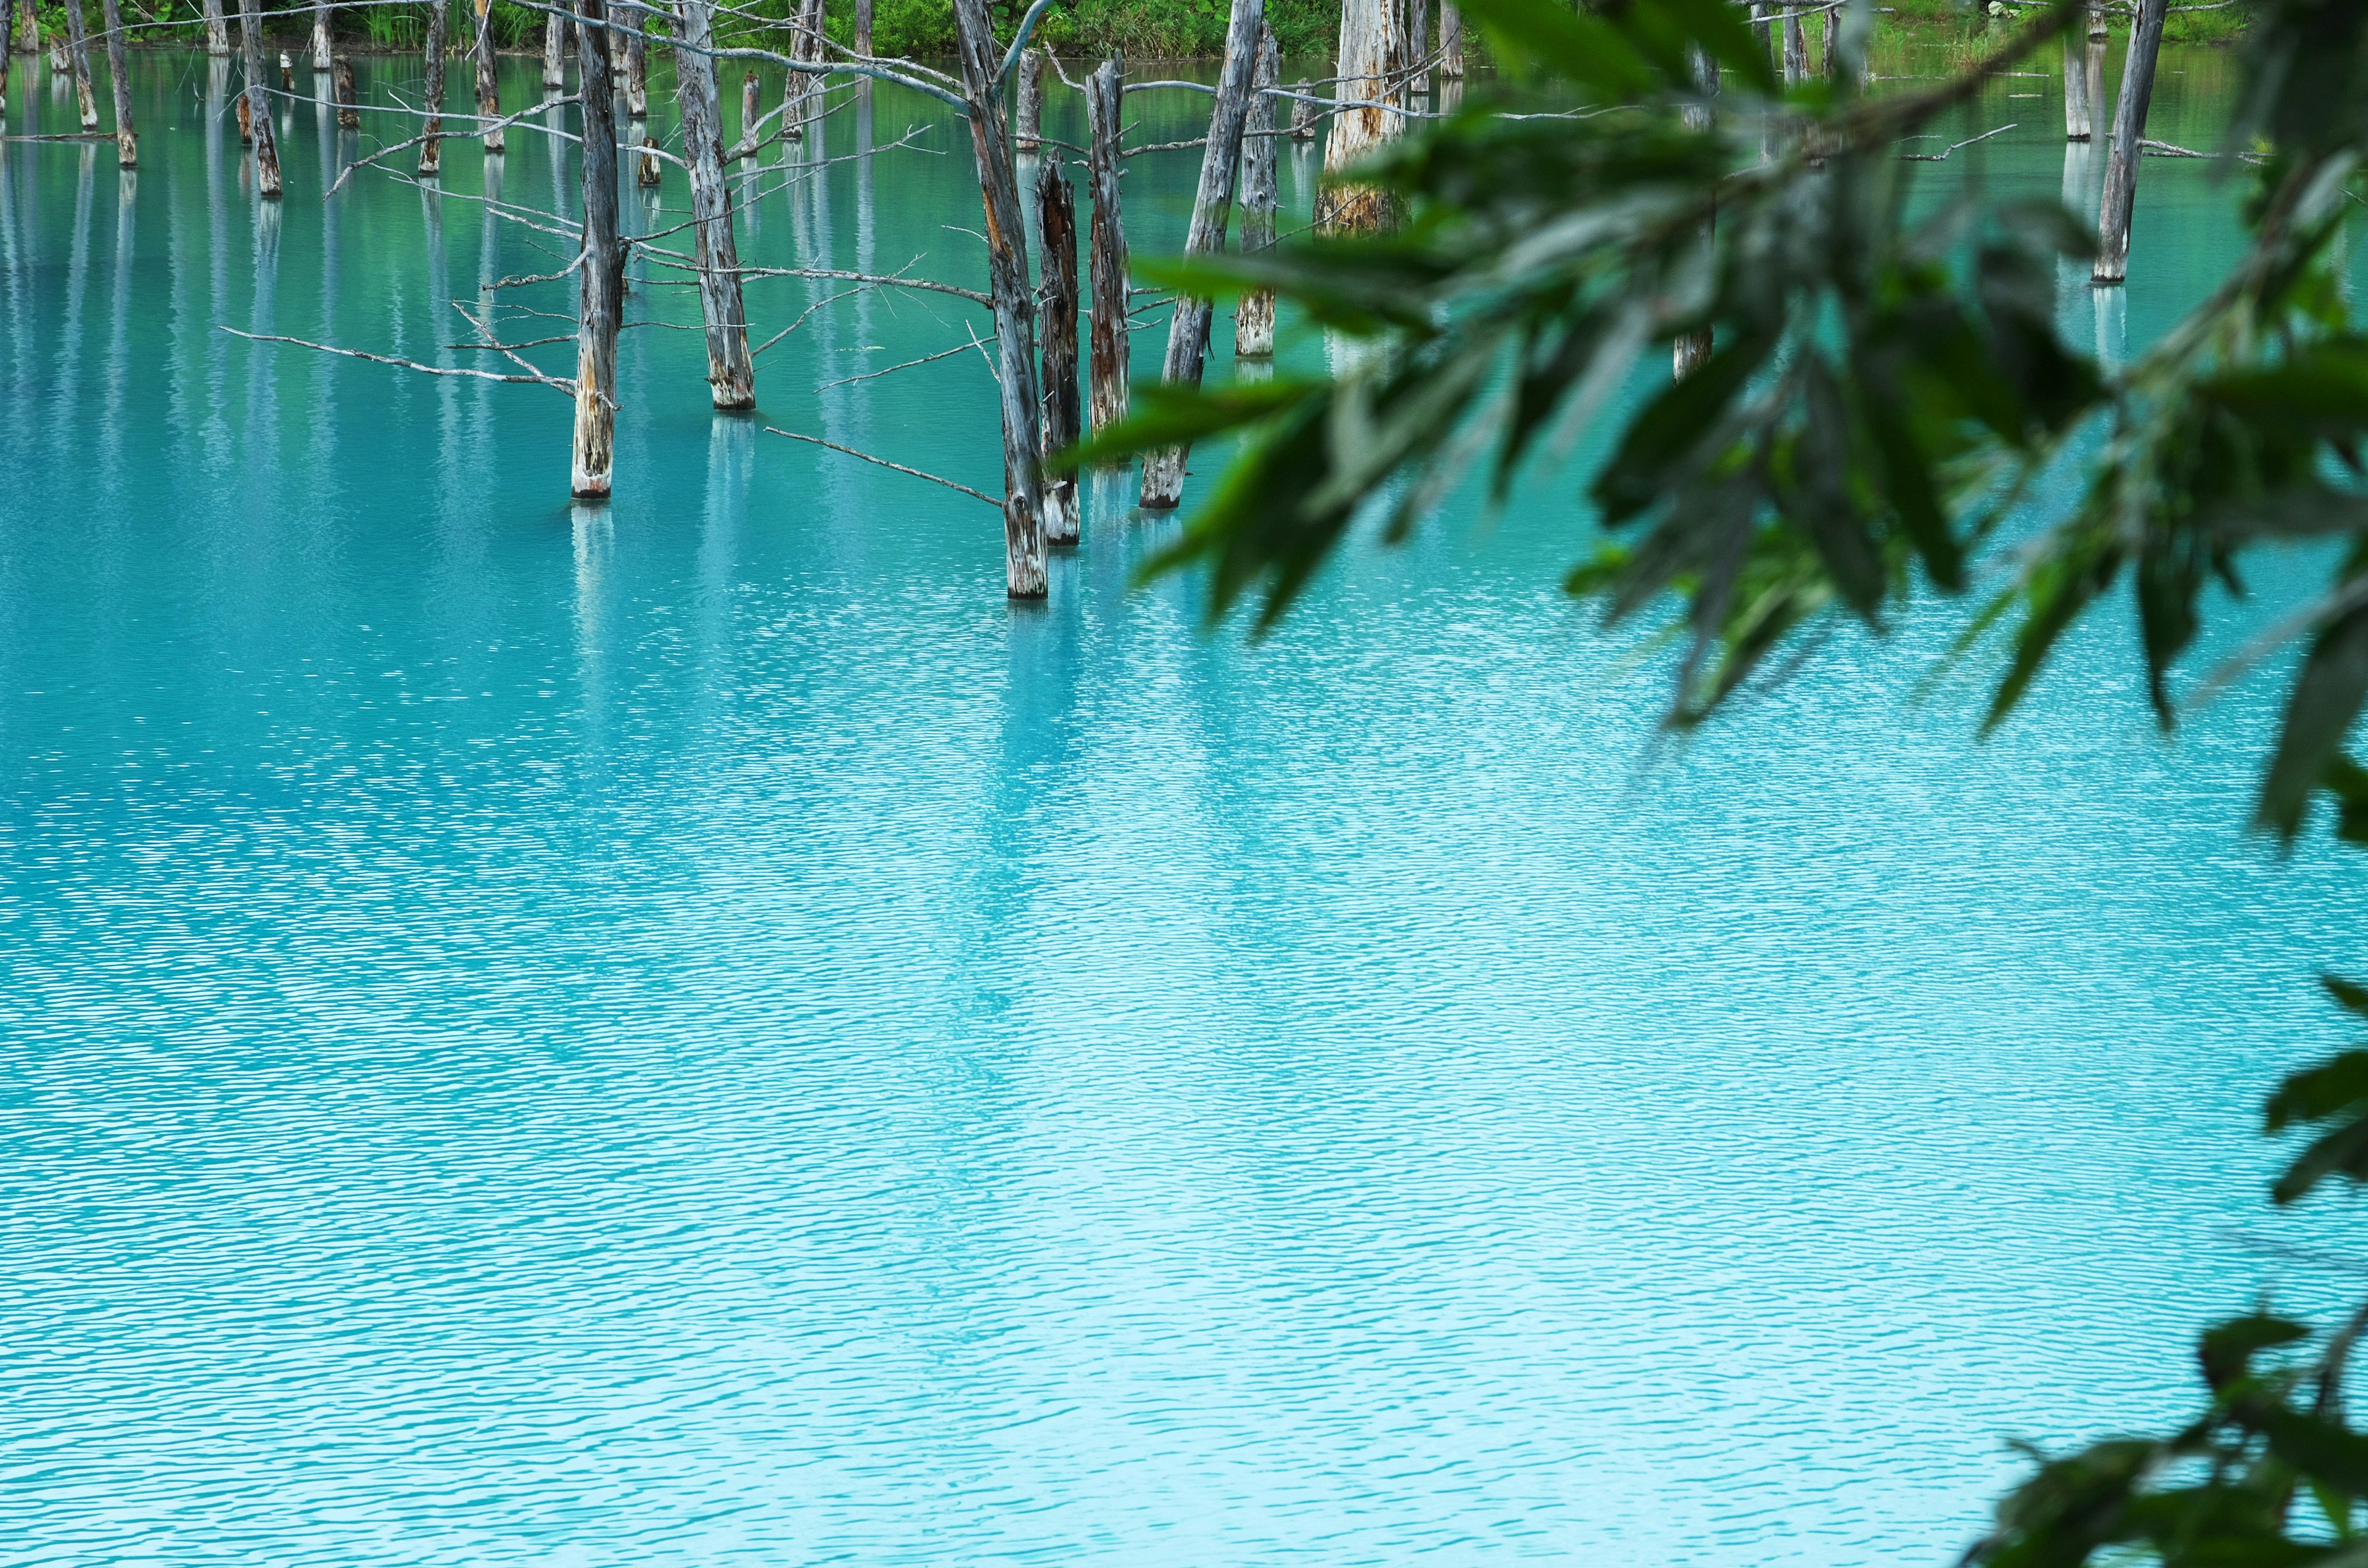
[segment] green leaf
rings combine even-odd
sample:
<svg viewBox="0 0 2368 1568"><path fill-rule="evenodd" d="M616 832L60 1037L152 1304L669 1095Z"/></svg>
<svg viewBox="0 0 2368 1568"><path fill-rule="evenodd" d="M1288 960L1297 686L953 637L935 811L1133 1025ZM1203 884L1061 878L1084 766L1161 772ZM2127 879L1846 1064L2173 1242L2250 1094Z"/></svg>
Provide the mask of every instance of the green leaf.
<svg viewBox="0 0 2368 1568"><path fill-rule="evenodd" d="M2340 617L2318 634L2295 681L2256 812L2256 822L2290 841L2298 832L2311 790L2323 778L2368 694L2368 608L2359 608Z"/></svg>

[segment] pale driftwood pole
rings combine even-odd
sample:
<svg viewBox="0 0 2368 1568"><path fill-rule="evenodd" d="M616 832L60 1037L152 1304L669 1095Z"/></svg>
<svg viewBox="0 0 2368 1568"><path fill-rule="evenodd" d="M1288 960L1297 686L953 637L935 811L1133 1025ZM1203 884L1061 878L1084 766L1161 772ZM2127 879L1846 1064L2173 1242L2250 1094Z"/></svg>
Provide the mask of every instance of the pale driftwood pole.
<svg viewBox="0 0 2368 1568"><path fill-rule="evenodd" d="M1057 156L1042 159L1038 174L1037 189L1042 266L1042 449L1047 457L1075 445L1080 434L1078 310L1079 287L1074 192ZM1075 472L1047 480L1043 488L1044 535L1048 546L1074 545L1081 531Z"/></svg>
<svg viewBox="0 0 2368 1568"><path fill-rule="evenodd" d="M221 0L203 0L205 53L217 57L228 56L231 52L228 32ZM31 0L23 0L25 13L28 18L31 15Z"/></svg>
<svg viewBox="0 0 2368 1568"><path fill-rule="evenodd" d="M258 195L264 199L277 200L282 194L281 174L268 109L268 90L258 9L262 0L243 0L240 17L245 78L243 102L247 106L247 122L242 129L250 132L255 152Z"/></svg>
<svg viewBox="0 0 2368 1568"><path fill-rule="evenodd" d="M334 62L334 91L337 108L336 125L343 130L359 129L359 118L355 68L349 56L338 56Z"/></svg>
<svg viewBox="0 0 2368 1568"><path fill-rule="evenodd" d="M63 0L69 66L77 97L82 129L86 131L97 129L98 119L92 85L83 0Z"/></svg>
<svg viewBox="0 0 2368 1568"><path fill-rule="evenodd" d="M445 51L449 0L430 0L426 43L426 78L424 87L426 116L425 133L416 171L419 178L438 177L440 173L441 109L445 92Z"/></svg>
<svg viewBox="0 0 2368 1568"><path fill-rule="evenodd" d="M1185 247L1187 256L1213 255L1224 249L1264 27L1264 0L1233 0L1225 51ZM1179 296L1173 306L1162 381L1169 385L1197 387L1201 381L1213 305L1208 299ZM1170 509L1180 502L1188 449L1178 446L1149 449L1144 455L1142 505L1150 509Z"/></svg>
<svg viewBox="0 0 2368 1568"><path fill-rule="evenodd" d="M332 67L333 6L329 0L315 0L311 37L312 66L315 72L330 71Z"/></svg>
<svg viewBox="0 0 2368 1568"><path fill-rule="evenodd" d="M620 325L623 255L618 237L616 129L605 27L606 0L580 0L577 57L582 121L583 247L580 259L579 344L571 492L577 498L603 497L610 493L614 439L617 343Z"/></svg>
<svg viewBox="0 0 2368 1568"><path fill-rule="evenodd" d="M491 0L475 0L474 17L476 31L473 45L475 101L477 115L488 124L483 133L484 151L490 154L501 154L506 151L505 129L494 121L500 119L498 79L490 11Z"/></svg>
<svg viewBox="0 0 2368 1568"><path fill-rule="evenodd" d="M637 120L647 118L647 28L654 18L647 11L634 15L633 24L626 40L626 99L629 117Z"/></svg>
<svg viewBox="0 0 2368 1568"><path fill-rule="evenodd" d="M2070 142L2086 142L2091 139L2093 131L2092 108L2088 91L2087 41L2081 31L2066 30L2062 42L2066 137Z"/></svg>
<svg viewBox="0 0 2368 1568"><path fill-rule="evenodd" d="M1024 54L1019 65L1018 83L1016 144L1020 153L1034 153L1041 147L1043 85L1045 62L1040 51L1031 49Z"/></svg>
<svg viewBox="0 0 2368 1568"><path fill-rule="evenodd" d="M125 40L119 0L102 0L102 12L107 32L107 48L110 67L111 89L120 167L129 169L138 166L137 142L127 65Z"/></svg>
<svg viewBox="0 0 2368 1568"><path fill-rule="evenodd" d="M2093 284L2116 285L2125 282L2130 231L2144 134L2167 8L2167 0L2142 0L2131 31L2128 53L2116 108L2100 213L2099 252L2092 272Z"/></svg>
<svg viewBox="0 0 2368 1568"><path fill-rule="evenodd" d="M1440 28L1439 41L1440 52L1439 69L1441 78L1461 81L1465 75L1464 35L1460 8L1451 0L1441 0L1440 10Z"/></svg>
<svg viewBox="0 0 2368 1568"><path fill-rule="evenodd" d="M556 96L564 86L564 68L563 48L564 40L565 15L562 7L555 6L546 15L546 22L541 82L547 97Z"/></svg>
<svg viewBox="0 0 2368 1568"><path fill-rule="evenodd" d="M1405 41L1397 25L1398 8L1391 0L1343 0L1337 71L1337 97L1347 105L1334 112L1324 161L1325 185L1317 195L1315 217L1320 229L1377 232L1390 223L1393 207L1385 194L1374 188L1339 183L1342 174L1403 129L1402 115L1380 106L1392 96L1392 79L1401 71Z"/></svg>
<svg viewBox="0 0 2368 1568"><path fill-rule="evenodd" d="M1046 592L1046 562L1042 505L1038 381L1024 216L1016 180L999 78L1002 62L985 0L953 0L958 51L982 194L996 347L996 362L1003 427L1008 594L1015 599L1042 598Z"/></svg>
<svg viewBox="0 0 2368 1568"><path fill-rule="evenodd" d="M696 259L714 408L741 411L754 407L753 372L734 230L731 195L724 170L712 33L712 0L680 0L674 52L685 162L689 165Z"/></svg>
<svg viewBox="0 0 2368 1568"><path fill-rule="evenodd" d="M1089 407L1092 428L1097 434L1126 417L1129 404L1130 331L1128 318L1128 252L1122 225L1121 199L1121 61L1114 54L1087 78L1086 88L1089 131L1087 163L1092 201L1089 238L1090 324Z"/></svg>
<svg viewBox="0 0 2368 1568"><path fill-rule="evenodd" d="M1278 195L1279 137L1276 133L1275 89L1279 72L1279 48L1272 30L1262 28L1250 103L1245 124L1241 201L1241 252L1245 257L1270 249L1275 238ZM1236 308L1235 357L1258 359L1272 356L1274 347L1275 295L1270 286L1244 290Z"/></svg>
<svg viewBox="0 0 2368 1568"><path fill-rule="evenodd" d="M1293 142L1304 143L1312 141L1315 134L1319 110L1312 99L1312 89L1309 80L1301 79L1292 89L1290 137Z"/></svg>

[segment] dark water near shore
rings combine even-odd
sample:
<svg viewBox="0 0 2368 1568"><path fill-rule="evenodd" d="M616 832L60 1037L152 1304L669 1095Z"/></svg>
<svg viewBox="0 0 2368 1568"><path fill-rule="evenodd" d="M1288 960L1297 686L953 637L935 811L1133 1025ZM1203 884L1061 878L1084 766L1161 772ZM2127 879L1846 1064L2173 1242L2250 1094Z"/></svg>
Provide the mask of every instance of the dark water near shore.
<svg viewBox="0 0 2368 1568"><path fill-rule="evenodd" d="M566 503L568 401L546 388L437 379L228 336L225 324L459 366L487 284L564 266L573 239L487 220L484 193L575 221L567 149L520 131L498 171L455 141L440 193L366 171L322 199L355 144L310 100L279 115L288 199L258 204L207 61L159 52L135 61L143 167L120 176L107 145L0 146L0 1541L28 1563L1941 1563L1978 1528L2014 1434L2061 1442L2179 1409L2194 1326L2308 1270L2264 1251L2254 1111L2268 1075L2339 1037L2309 976L2357 959L2358 866L2315 849L2282 864L2239 834L2276 687L2248 682L2168 747L2150 736L2124 628L2089 628L2006 735L1975 747L1969 687L1909 701L1948 625L1881 647L1839 638L1795 681L1680 749L1652 741L1659 689L1555 591L1582 534L1554 487L1484 529L1452 517L1402 551L1352 551L1269 644L1200 636L1189 585L1127 585L1168 529L1106 479L1042 608L1003 602L998 519L977 501L761 433L778 424L995 489L992 390L979 355L848 381L965 341L962 301L881 290L819 309L759 360L759 421L711 415L690 290L643 272L630 307L614 503ZM815 153L742 169L744 260L976 280L978 206L963 142L929 104L891 90L836 108ZM2149 162L2127 298L2066 287L2065 330L2122 355L2208 290L2241 241L2208 167ZM2047 77L2001 83L1960 132L2017 125L1931 173L2042 195L2094 180ZM1139 255L1178 246L1198 153L1134 159L1125 198ZM2233 83L2220 55L2169 60L2152 135L2207 145ZM71 95L21 62L9 76L10 132L70 131ZM516 338L566 334L564 285L498 290ZM758 341L845 284L752 283ZM1189 137L1204 99L1137 97L1140 141ZM688 199L675 176L628 226L669 229ZM370 94L416 92L416 64L365 60ZM1283 199L1305 213L1315 154L1292 153ZM2271 606L2308 580L2299 558L2264 578ZM1081 141L1076 96L1055 90L1053 133ZM1293 326L1285 366L1328 351Z"/></svg>

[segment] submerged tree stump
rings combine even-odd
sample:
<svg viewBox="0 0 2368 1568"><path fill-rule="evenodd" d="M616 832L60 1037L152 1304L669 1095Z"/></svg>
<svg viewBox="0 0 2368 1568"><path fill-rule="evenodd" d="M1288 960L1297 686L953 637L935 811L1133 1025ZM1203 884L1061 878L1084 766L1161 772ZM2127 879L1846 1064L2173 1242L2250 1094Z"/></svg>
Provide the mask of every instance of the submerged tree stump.
<svg viewBox="0 0 2368 1568"><path fill-rule="evenodd" d="M138 166L137 141L126 60L126 46L119 0L102 0L102 14L107 31L107 49L110 65L111 89L120 167L129 169Z"/></svg>
<svg viewBox="0 0 2368 1568"><path fill-rule="evenodd" d="M1041 483L1040 401L1025 222L1016 179L999 78L1003 51L997 48L985 0L954 0L958 55L981 188L996 346L996 363L1003 428L1007 589L1013 599L1042 598L1046 592L1046 561Z"/></svg>
<svg viewBox="0 0 2368 1568"><path fill-rule="evenodd" d="M336 108L336 123L341 130L359 129L359 118L355 68L349 56L337 56L334 62L333 88Z"/></svg>
<svg viewBox="0 0 2368 1568"><path fill-rule="evenodd" d="M1292 88L1290 136L1294 142L1306 143L1315 138L1320 111L1314 101L1311 83L1303 77Z"/></svg>
<svg viewBox="0 0 2368 1568"><path fill-rule="evenodd" d="M1042 284L1042 449L1048 457L1076 444L1080 433L1078 312L1079 292L1074 192L1057 156L1042 159L1037 182ZM1080 535L1076 478L1074 472L1046 481L1043 490L1043 527L1048 546L1075 545Z"/></svg>
<svg viewBox="0 0 2368 1568"><path fill-rule="evenodd" d="M65 17L68 64L76 95L82 129L86 131L95 130L98 123L90 72L83 0L63 0L63 8Z"/></svg>
<svg viewBox="0 0 2368 1568"><path fill-rule="evenodd" d="M1224 249L1264 26L1264 0L1233 0L1226 46L1185 248L1187 256L1213 255ZM1197 387L1202 378L1213 304L1206 298L1178 297L1171 315L1162 381L1169 385ZM1171 509L1180 502L1188 449L1178 446L1149 449L1144 453L1142 506L1151 509Z"/></svg>
<svg viewBox="0 0 2368 1568"><path fill-rule="evenodd" d="M628 116L636 120L647 119L647 29L651 17L647 12L632 15L631 30L626 39L626 102Z"/></svg>
<svg viewBox="0 0 2368 1568"><path fill-rule="evenodd" d="M1122 224L1121 198L1121 62L1115 54L1092 74L1086 84L1089 131L1088 175L1092 202L1089 239L1090 323L1089 410L1092 430L1099 433L1126 417L1129 404L1130 328L1128 314L1128 251Z"/></svg>
<svg viewBox="0 0 2368 1568"><path fill-rule="evenodd" d="M757 73L752 69L745 73L742 86L740 149L745 156L753 156L757 146L757 127L760 116L759 82Z"/></svg>
<svg viewBox="0 0 2368 1568"><path fill-rule="evenodd" d="M2092 272L2092 284L2117 285L2125 282L2131 226L2144 134L2167 10L2166 0L2142 0L2131 30L2128 52L2116 107L2100 211L2099 250Z"/></svg>
<svg viewBox="0 0 2368 1568"><path fill-rule="evenodd" d="M474 0L475 35L472 45L476 112L484 124L482 131L483 149L488 154L500 154L506 151L505 129L495 122L500 119L498 79L489 0Z"/></svg>
<svg viewBox="0 0 2368 1568"><path fill-rule="evenodd" d="M254 141L252 100L243 89L235 103L235 113L241 147L251 147Z"/></svg>
<svg viewBox="0 0 2368 1568"><path fill-rule="evenodd" d="M1343 0L1339 38L1337 95L1344 106L1334 111L1325 157L1326 186L1317 195L1315 216L1319 228L1328 231L1377 232L1390 225L1395 215L1388 197L1378 189L1342 182L1341 176L1372 150L1401 134L1404 116L1386 107L1402 67L1406 44L1398 26L1399 9L1391 0Z"/></svg>
<svg viewBox="0 0 2368 1568"><path fill-rule="evenodd" d="M1245 122L1241 199L1241 254L1246 257L1270 249L1275 240L1278 197L1279 138L1276 133L1275 89L1279 72L1279 48L1271 28L1262 28L1250 102ZM1235 357L1259 359L1273 355L1276 297L1270 286L1245 290L1236 307Z"/></svg>
<svg viewBox="0 0 2368 1568"><path fill-rule="evenodd" d="M662 163L658 155L656 142L645 128L641 134L641 152L638 163L638 184L643 188L656 188L662 186Z"/></svg>
<svg viewBox="0 0 2368 1568"><path fill-rule="evenodd" d="M677 19L675 56L677 99L691 193L695 259L703 315L713 407L735 412L754 407L753 369L734 229L731 193L723 169L720 116L712 46L712 0L680 0Z"/></svg>
<svg viewBox="0 0 2368 1568"><path fill-rule="evenodd" d="M580 0L577 56L582 119L583 248L581 257L576 407L574 431L571 494L586 500L610 494L614 440L617 344L620 326L624 257L618 229L616 128L605 29L606 0Z"/></svg>
<svg viewBox="0 0 2368 1568"><path fill-rule="evenodd" d="M1786 0L1782 27L1782 81L1789 85L1806 80L1808 74L1806 43L1802 16L1796 0Z"/></svg>
<svg viewBox="0 0 2368 1568"><path fill-rule="evenodd" d="M555 6L546 16L541 82L547 97L556 96L564 86L564 49L566 18L563 9Z"/></svg>
<svg viewBox="0 0 2368 1568"><path fill-rule="evenodd" d="M312 68L316 72L331 71L333 61L332 40L334 6L327 0L316 0L313 9L313 23L311 32Z"/></svg>
<svg viewBox="0 0 2368 1568"><path fill-rule="evenodd" d="M269 114L259 10L261 0L242 0L241 30L245 82L242 101L247 109L245 130L251 133L260 198L278 200L282 193L281 173Z"/></svg>
<svg viewBox="0 0 2368 1568"><path fill-rule="evenodd" d="M426 43L426 77L424 87L426 116L425 134L416 170L417 177L432 178L440 176L441 108L445 91L445 49L449 0L430 0Z"/></svg>

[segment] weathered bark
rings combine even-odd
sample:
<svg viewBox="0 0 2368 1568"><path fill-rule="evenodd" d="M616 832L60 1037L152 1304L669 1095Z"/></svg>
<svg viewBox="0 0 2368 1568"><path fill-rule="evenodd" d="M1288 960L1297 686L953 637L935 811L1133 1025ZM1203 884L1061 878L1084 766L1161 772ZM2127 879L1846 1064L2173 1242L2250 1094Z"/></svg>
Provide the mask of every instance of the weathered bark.
<svg viewBox="0 0 2368 1568"><path fill-rule="evenodd" d="M2130 230L2145 129L2167 9L2166 0L2143 0L2131 31L2128 53L2116 108L2100 222L2099 253L2092 272L2092 283L2122 284L2126 278Z"/></svg>
<svg viewBox="0 0 2368 1568"><path fill-rule="evenodd" d="M644 119L647 115L647 30L654 18L645 11L631 14L632 29L626 40L626 98L628 114L632 119Z"/></svg>
<svg viewBox="0 0 2368 1568"><path fill-rule="evenodd" d="M422 147L416 174L422 178L437 177L440 175L441 108L445 93L445 56L449 0L430 0L426 43L426 76L424 93L427 115Z"/></svg>
<svg viewBox="0 0 2368 1568"><path fill-rule="evenodd" d="M1294 85L1289 135L1293 142L1304 143L1314 140L1320 111L1312 100L1312 88L1309 81L1303 78Z"/></svg>
<svg viewBox="0 0 2368 1568"><path fill-rule="evenodd" d="M1016 141L1019 151L1033 153L1041 146L1043 85L1045 62L1040 51L1030 50L1019 64Z"/></svg>
<svg viewBox="0 0 2368 1568"><path fill-rule="evenodd" d="M546 22L541 82L547 96L552 96L564 88L564 48L566 18L563 9L555 6L546 16Z"/></svg>
<svg viewBox="0 0 2368 1568"><path fill-rule="evenodd" d="M1121 61L1113 55L1086 83L1089 131L1088 172L1092 200L1089 238L1090 322L1089 407L1092 430L1098 433L1125 418L1129 408L1130 335L1128 317L1128 252L1121 219Z"/></svg>
<svg viewBox="0 0 2368 1568"><path fill-rule="evenodd" d="M1782 26L1782 79L1788 85L1806 79L1808 73L1805 34L1797 0L1785 0L1785 12Z"/></svg>
<svg viewBox="0 0 2368 1568"><path fill-rule="evenodd" d="M1832 5L1824 8L1821 24L1821 74L1829 81L1840 80L1842 52L1839 47L1841 17L1839 6Z"/></svg>
<svg viewBox="0 0 2368 1568"><path fill-rule="evenodd" d="M1042 266L1042 449L1048 457L1076 444L1080 434L1078 310L1079 292L1074 192L1056 156L1041 160L1037 186ZM1044 534L1048 546L1072 545L1080 538L1076 480L1074 473L1046 481L1043 489Z"/></svg>
<svg viewBox="0 0 2368 1568"><path fill-rule="evenodd" d="M734 230L731 194L724 173L712 35L712 0L681 0L677 21L675 62L684 153L689 171L696 260L705 328L713 407L737 411L754 407L753 372Z"/></svg>
<svg viewBox="0 0 2368 1568"><path fill-rule="evenodd" d="M2063 64L2066 136L2067 141L2085 142L2090 140L2093 132L2092 107L2088 93L2087 40L2079 31L2066 31L2063 40Z"/></svg>
<svg viewBox="0 0 2368 1568"><path fill-rule="evenodd" d="M1440 0L1439 40L1440 54L1439 68L1440 77L1451 80L1462 80L1465 75L1465 59L1463 28L1459 7L1450 0Z"/></svg>
<svg viewBox="0 0 2368 1568"><path fill-rule="evenodd" d="M641 151L638 165L638 184L644 188L656 188L662 185L662 162L657 153L656 142L645 128L641 134Z"/></svg>
<svg viewBox="0 0 2368 1568"><path fill-rule="evenodd" d="M111 90L120 168L133 168L138 165L137 142L126 57L126 46L119 0L102 0L102 12L107 32L107 49L110 66Z"/></svg>
<svg viewBox="0 0 2368 1568"><path fill-rule="evenodd" d="M759 81L753 68L744 74L742 90L740 146L746 155L753 155L757 143L757 126L760 115Z"/></svg>
<svg viewBox="0 0 2368 1568"><path fill-rule="evenodd" d="M330 71L333 63L332 40L334 6L327 0L316 0L313 10L311 41L313 69L317 72Z"/></svg>
<svg viewBox="0 0 2368 1568"><path fill-rule="evenodd" d="M66 24L68 62L77 97L81 127L85 131L95 130L98 123L90 72L83 0L63 0L63 5Z"/></svg>
<svg viewBox="0 0 2368 1568"><path fill-rule="evenodd" d="M868 56L873 52L874 0L856 0L853 46L856 53Z"/></svg>
<svg viewBox="0 0 2368 1568"><path fill-rule="evenodd" d="M2084 94L2089 105L2093 138L2096 119L2101 111L2104 95L2105 68L2110 41L2109 28L2105 12L2092 7L2088 14L2088 45L2086 62L2087 83Z"/></svg>
<svg viewBox="0 0 2368 1568"><path fill-rule="evenodd" d="M1762 51L1770 54L1771 60L1775 58L1772 51L1770 13L1773 8L1768 0L1752 0L1750 6L1750 25L1759 48Z"/></svg>
<svg viewBox="0 0 2368 1568"><path fill-rule="evenodd" d="M1388 197L1378 189L1341 182L1341 176L1373 149L1402 133L1403 116L1378 105L1392 96L1392 80L1404 69L1405 40L1398 25L1398 7L1390 0L1343 0L1337 71L1337 97L1360 106L1335 110L1325 153L1325 185L1316 197L1315 217L1319 229L1375 232L1390 226L1395 215Z"/></svg>
<svg viewBox="0 0 2368 1568"><path fill-rule="evenodd" d="M579 499L605 496L610 493L614 437L617 344L620 325L623 254L618 236L616 131L605 28L606 0L579 0L578 64L582 122L583 253L580 265L579 343L571 494Z"/></svg>
<svg viewBox="0 0 2368 1568"><path fill-rule="evenodd" d="M253 143L253 119L252 101L244 89L236 100L235 112L242 147L251 147Z"/></svg>
<svg viewBox="0 0 2368 1568"><path fill-rule="evenodd" d="M231 52L227 27L221 0L203 0L202 13L204 24L205 51L210 56L228 56ZM21 0L28 19L32 16L31 0Z"/></svg>
<svg viewBox="0 0 2368 1568"><path fill-rule="evenodd" d="M1007 590L1013 598L1042 598L1046 593L1045 543L1042 512L1039 392L1024 216L1018 189L998 77L1002 53L996 43L985 0L953 0L958 51L981 188L995 324L1005 465Z"/></svg>
<svg viewBox="0 0 2368 1568"><path fill-rule="evenodd" d="M813 119L821 100L821 75L816 73L791 70L785 76L781 136L786 142L803 142L807 123ZM803 0L790 51L792 61L817 64L824 59L822 0Z"/></svg>
<svg viewBox="0 0 2368 1568"><path fill-rule="evenodd" d="M40 31L33 0L15 0L17 16L17 39L14 46L16 52L29 56L38 55L40 50ZM227 52L226 34L222 49L212 48L212 39L221 30L219 0L205 0L209 23L209 52Z"/></svg>
<svg viewBox="0 0 2368 1568"><path fill-rule="evenodd" d="M240 19L246 85L243 98L248 111L242 132L251 134L256 170L258 194L264 199L277 200L281 195L281 175L268 108L259 11L260 0L243 0Z"/></svg>
<svg viewBox="0 0 2368 1568"><path fill-rule="evenodd" d="M1245 124L1241 201L1241 254L1247 256L1270 249L1275 240L1280 138L1275 135L1276 100L1271 95L1279 72L1279 45L1270 28L1262 28L1251 98ZM1235 352L1237 358L1258 358L1270 357L1274 347L1275 296L1271 287L1244 290L1237 306Z"/></svg>
<svg viewBox="0 0 2368 1568"><path fill-rule="evenodd" d="M490 10L491 0L475 0L475 37L473 41L474 78L476 110L482 120L490 122L500 119L498 78ZM506 151L505 129L489 123L483 132L484 152L498 155Z"/></svg>
<svg viewBox="0 0 2368 1568"><path fill-rule="evenodd" d="M1408 0L1406 67L1412 74L1407 86L1416 98L1427 98L1431 89L1431 71L1427 60L1429 53L1429 0Z"/></svg>
<svg viewBox="0 0 2368 1568"><path fill-rule="evenodd" d="M1229 221L1255 74L1262 51L1264 0L1232 0L1227 42L1185 248L1188 257L1222 252ZM1202 378L1212 306L1209 299L1178 297L1173 308L1162 381L1170 385L1198 387ZM1151 449L1144 454L1142 504L1148 509L1172 508L1180 502L1188 449L1178 446Z"/></svg>

